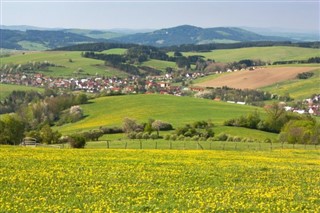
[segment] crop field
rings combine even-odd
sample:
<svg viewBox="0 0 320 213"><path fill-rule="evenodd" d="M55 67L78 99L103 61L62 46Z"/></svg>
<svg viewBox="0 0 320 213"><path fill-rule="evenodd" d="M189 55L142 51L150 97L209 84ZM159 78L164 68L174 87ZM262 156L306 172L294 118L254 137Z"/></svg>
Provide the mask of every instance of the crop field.
<svg viewBox="0 0 320 213"><path fill-rule="evenodd" d="M27 148L0 146L0 208L2 212L320 212L320 175L319 151L297 150L249 151L153 150L111 150L85 149L81 150L67 149Z"/></svg>
<svg viewBox="0 0 320 213"><path fill-rule="evenodd" d="M13 91L19 91L17 90L24 91L32 90L42 92L45 90L42 88L31 87L16 85L4 84L0 84L0 101L2 100L6 97Z"/></svg>
<svg viewBox="0 0 320 213"><path fill-rule="evenodd" d="M259 68L255 70L251 71L248 70L235 72L223 75L219 77L197 84L197 86L210 87L218 87L227 86L232 88L249 89L255 89L266 86L289 80L295 79L298 73L307 72L312 71L316 69L315 67L270 67L266 68Z"/></svg>
<svg viewBox="0 0 320 213"><path fill-rule="evenodd" d="M59 127L58 130L64 133L77 132L77 131L93 129L102 126L121 126L124 118L128 117L129 118L135 119L139 122L147 122L149 118L160 120L171 123L175 127L183 126L185 124L201 120L207 120L211 119L214 124L222 124L225 120L238 117L258 110L263 117L264 113L264 110L260 108L251 106L231 104L223 102L215 102L211 100L203 99L197 99L189 97L180 97L165 95L130 95L126 96L121 96L105 97L94 99L91 104L86 104L81 106L86 116L86 118L78 122Z"/></svg>
<svg viewBox="0 0 320 213"><path fill-rule="evenodd" d="M217 62L230 62L237 61L245 59L259 59L266 62L272 62L286 60L302 60L307 59L313 57L320 57L320 53L318 49L295 47L275 46L277 47L258 47L244 48L220 50L214 50L210 52L202 53L204 52L183 52L183 56L197 55L201 55L208 59L213 59Z"/></svg>
<svg viewBox="0 0 320 213"><path fill-rule="evenodd" d="M29 52L19 53L6 57L1 57L1 65L8 64L25 64L29 62L41 62L48 61L62 67L49 67L49 70L42 71L45 75L49 76L58 77L69 77L86 76L88 75L93 76L97 74L107 76L115 76L113 75L122 76L126 76L126 74L120 71L113 68L104 66L104 62L100 60L85 58L81 56L81 52L73 51L45 51L41 52ZM82 72L78 72L80 68Z"/></svg>

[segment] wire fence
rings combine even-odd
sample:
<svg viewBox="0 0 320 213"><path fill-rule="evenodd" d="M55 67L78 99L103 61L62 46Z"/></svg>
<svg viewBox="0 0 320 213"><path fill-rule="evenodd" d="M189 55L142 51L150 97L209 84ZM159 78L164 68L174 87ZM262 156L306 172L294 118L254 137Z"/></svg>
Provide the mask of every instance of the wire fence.
<svg viewBox="0 0 320 213"><path fill-rule="evenodd" d="M88 142L86 148L94 148L117 149L161 149L184 150L258 150L256 151L283 149L293 149L316 150L320 150L319 145L315 144L312 145L308 144L299 144L277 143L253 142L233 142L211 141L213 142L205 141L176 141L154 140L105 140L107 141Z"/></svg>

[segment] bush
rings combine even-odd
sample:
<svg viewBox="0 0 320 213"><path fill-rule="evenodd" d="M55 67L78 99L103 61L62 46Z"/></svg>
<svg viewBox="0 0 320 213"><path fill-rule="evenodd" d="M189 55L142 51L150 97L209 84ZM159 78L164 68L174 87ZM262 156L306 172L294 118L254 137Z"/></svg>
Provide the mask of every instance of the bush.
<svg viewBox="0 0 320 213"><path fill-rule="evenodd" d="M176 141L177 139L177 135L174 134L170 136L170 138L172 141Z"/></svg>
<svg viewBox="0 0 320 213"><path fill-rule="evenodd" d="M131 132L127 134L127 137L130 139L136 139L136 137L137 133L135 132Z"/></svg>
<svg viewBox="0 0 320 213"><path fill-rule="evenodd" d="M138 134L137 132L135 138L138 139L142 139L143 137L143 132L139 132Z"/></svg>
<svg viewBox="0 0 320 213"><path fill-rule="evenodd" d="M170 135L165 135L164 138L164 140L170 140L171 135L170 137Z"/></svg>
<svg viewBox="0 0 320 213"><path fill-rule="evenodd" d="M227 141L232 142L233 142L234 138L233 136L228 136Z"/></svg>
<svg viewBox="0 0 320 213"><path fill-rule="evenodd" d="M150 138L150 137L149 133L146 132L145 134L144 132L142 136L144 140L145 138L146 140Z"/></svg>
<svg viewBox="0 0 320 213"><path fill-rule="evenodd" d="M121 127L100 127L100 129L103 133L104 134L112 134L123 133L123 131Z"/></svg>
<svg viewBox="0 0 320 213"><path fill-rule="evenodd" d="M241 142L242 138L237 136L236 135L233 139L233 142Z"/></svg>
<svg viewBox="0 0 320 213"><path fill-rule="evenodd" d="M150 138L154 140L157 139L158 139L158 137L157 133L152 133L150 136Z"/></svg>
<svg viewBox="0 0 320 213"><path fill-rule="evenodd" d="M306 79L310 78L315 74L312 72L305 72L297 74L297 78L300 79Z"/></svg>
<svg viewBox="0 0 320 213"><path fill-rule="evenodd" d="M182 141L186 138L182 135L179 135L177 140Z"/></svg>
<svg viewBox="0 0 320 213"><path fill-rule="evenodd" d="M86 144L86 140L85 139L82 135L77 134L69 136L69 142L71 147L74 148L84 148Z"/></svg>
<svg viewBox="0 0 320 213"><path fill-rule="evenodd" d="M220 141L226 141L228 139L228 135L224 133L220 133L217 137L217 140Z"/></svg>

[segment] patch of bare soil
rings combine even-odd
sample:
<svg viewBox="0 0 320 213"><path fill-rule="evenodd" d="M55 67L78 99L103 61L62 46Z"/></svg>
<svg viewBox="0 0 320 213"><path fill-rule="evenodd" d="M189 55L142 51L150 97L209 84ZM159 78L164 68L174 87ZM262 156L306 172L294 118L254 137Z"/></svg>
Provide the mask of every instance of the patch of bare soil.
<svg viewBox="0 0 320 213"><path fill-rule="evenodd" d="M207 87L218 87L227 86L232 88L247 89L255 89L266 86L276 83L296 78L298 73L306 72L316 69L313 67L278 67L274 68L258 68L254 70L250 71L248 70L235 72L228 74L222 76L202 83L196 84L196 86Z"/></svg>

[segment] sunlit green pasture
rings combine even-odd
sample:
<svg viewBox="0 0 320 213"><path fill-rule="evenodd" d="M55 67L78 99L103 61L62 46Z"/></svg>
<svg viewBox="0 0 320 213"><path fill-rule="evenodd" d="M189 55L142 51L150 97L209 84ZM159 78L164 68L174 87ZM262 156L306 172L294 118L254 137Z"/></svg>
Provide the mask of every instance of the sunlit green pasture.
<svg viewBox="0 0 320 213"><path fill-rule="evenodd" d="M45 90L42 88L33 87L27 86L16 85L6 84L0 84L0 100L2 100L6 97L13 91L23 91L32 90L42 92Z"/></svg>
<svg viewBox="0 0 320 213"><path fill-rule="evenodd" d="M264 113L263 109L251 106L231 104L223 102L217 102L206 99L197 99L189 97L181 97L161 95L129 95L127 96L121 96L105 97L94 99L91 104L82 105L86 118L76 123L68 124L58 128L61 132L75 132L97 128L101 126L121 126L124 118L128 117L129 118L135 119L139 122L146 122L150 118L165 121L170 123L175 127L183 126L185 124L201 120L207 120L211 119L214 124L222 124L225 120L238 117L257 110L263 114Z"/></svg>
<svg viewBox="0 0 320 213"><path fill-rule="evenodd" d="M230 62L237 61L245 59L259 59L266 62L271 62L287 60L302 60L307 59L313 57L320 57L320 53L319 49L313 48L290 47L280 46L276 46L272 47L253 47L247 48L229 49L213 50L209 52L183 52L183 56L201 55L208 59L213 59L217 62Z"/></svg>
<svg viewBox="0 0 320 213"><path fill-rule="evenodd" d="M94 59L87 58L81 57L81 52L73 51L44 51L40 52L27 52L15 54L8 57L1 58L1 65L10 64L25 64L29 62L41 62L48 61L58 66L56 67L49 67L49 70L41 71L48 76L59 77L63 76L64 77L91 76L97 75L104 76L111 76L118 75L126 76L125 73L110 67L106 67L103 61Z"/></svg>
<svg viewBox="0 0 320 213"><path fill-rule="evenodd" d="M108 54L116 54L121 55L125 53L126 53L127 49L121 48L112 48L114 49L110 49L102 51L101 53Z"/></svg>
<svg viewBox="0 0 320 213"><path fill-rule="evenodd" d="M167 61L158 60L154 59L152 59L142 63L142 66L146 66L154 68L160 70L164 71L169 67L175 69L177 68L177 66L175 62Z"/></svg>
<svg viewBox="0 0 320 213"><path fill-rule="evenodd" d="M271 92L272 93L280 95L284 95L288 94L293 98L297 100L305 99L306 98L310 98L312 94L318 94L320 90L320 69L316 69L314 72L314 76L308 79L298 79L290 80L282 82L276 84L261 88L262 90Z"/></svg>
<svg viewBox="0 0 320 213"><path fill-rule="evenodd" d="M320 212L320 175L319 151L298 150L238 151L213 150L209 151L197 150L145 150L85 149L79 150L69 149L30 148L0 146L0 208L2 212L151 212L288 212Z"/></svg>

